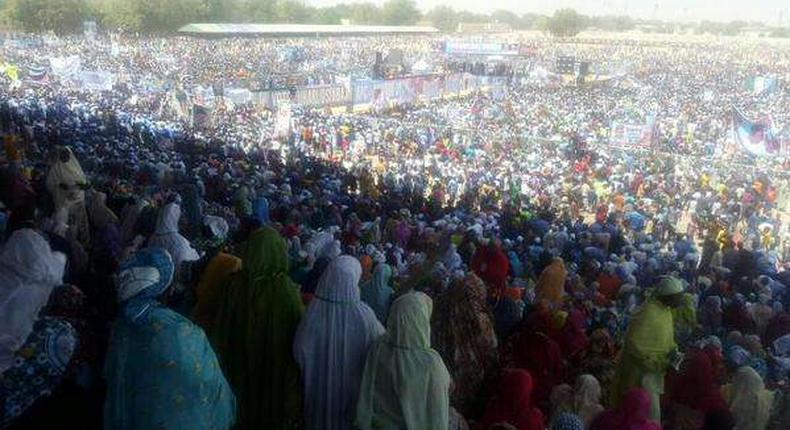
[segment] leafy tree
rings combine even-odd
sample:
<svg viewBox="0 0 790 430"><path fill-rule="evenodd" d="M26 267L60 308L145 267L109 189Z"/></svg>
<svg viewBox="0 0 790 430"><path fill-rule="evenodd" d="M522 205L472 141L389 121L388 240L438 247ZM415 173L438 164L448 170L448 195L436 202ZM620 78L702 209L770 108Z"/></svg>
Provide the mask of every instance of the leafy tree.
<svg viewBox="0 0 790 430"><path fill-rule="evenodd" d="M547 18L543 15L532 13L527 13L522 15L520 21L520 29L534 29L538 28L539 23Z"/></svg>
<svg viewBox="0 0 790 430"><path fill-rule="evenodd" d="M305 23L309 22L312 14L312 11L304 6L303 4L293 0L285 0L277 3L276 8L276 12L277 22L286 23Z"/></svg>
<svg viewBox="0 0 790 430"><path fill-rule="evenodd" d="M243 7L244 18L241 18L246 22L266 23L277 22L277 6L275 0L246 0Z"/></svg>
<svg viewBox="0 0 790 430"><path fill-rule="evenodd" d="M496 22L507 24L513 29L516 29L520 28L520 20L519 16L514 13L510 11L504 10L495 10L491 15L491 19Z"/></svg>
<svg viewBox="0 0 790 430"><path fill-rule="evenodd" d="M346 18L348 15L347 13L343 13L342 9L337 6L333 7L319 8L315 10L314 14L312 19L314 23L318 24L329 25L335 25L340 24L342 19Z"/></svg>
<svg viewBox="0 0 790 430"><path fill-rule="evenodd" d="M435 27L441 31L446 32L452 32L456 30L459 22L457 12L452 7L446 6L436 6L427 13L426 17L433 25Z"/></svg>
<svg viewBox="0 0 790 430"><path fill-rule="evenodd" d="M574 9L561 9L554 12L548 23L548 29L550 33L556 37L573 37L586 27L586 21L585 17L579 14Z"/></svg>
<svg viewBox="0 0 790 430"><path fill-rule="evenodd" d="M88 16L88 6L86 0L10 0L6 6L6 11L10 19L17 23L24 31L36 32L53 30L58 33L67 33L76 31L81 28L83 22Z"/></svg>
<svg viewBox="0 0 790 430"><path fill-rule="evenodd" d="M382 15L382 11L377 6L372 3L358 3L349 6L350 10L349 9L350 15L347 17L355 24L379 24L383 22Z"/></svg>
<svg viewBox="0 0 790 430"><path fill-rule="evenodd" d="M421 15L415 4L414 0L389 0L382 6L382 14L384 23L388 25L412 25L418 21Z"/></svg>
<svg viewBox="0 0 790 430"><path fill-rule="evenodd" d="M131 31L139 31L142 27L144 17L138 3L125 0L107 0L97 5L98 11L101 16L101 22L104 27L115 29L121 29Z"/></svg>

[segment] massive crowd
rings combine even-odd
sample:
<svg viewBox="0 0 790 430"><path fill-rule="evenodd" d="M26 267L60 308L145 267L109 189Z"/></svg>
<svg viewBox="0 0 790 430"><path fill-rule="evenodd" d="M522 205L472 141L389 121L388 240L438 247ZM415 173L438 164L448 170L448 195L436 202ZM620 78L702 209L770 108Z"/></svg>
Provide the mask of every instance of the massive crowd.
<svg viewBox="0 0 790 430"><path fill-rule="evenodd" d="M2 61L23 71L1 78L0 123L4 136L0 182L0 428L441 430L446 429L708 429L769 430L790 428L790 316L787 311L790 281L790 167L787 156L753 157L732 143L730 117L733 104L754 117L769 118L778 141L790 140L790 56L785 48L759 43L708 41L671 48L612 43L577 46L529 38L530 55L513 63L506 88L353 113L295 106L286 135L276 133L277 112L216 99L210 124L199 128L174 109L173 94L199 86L260 88L338 82L351 76L369 77L377 50L402 49L408 64L427 63L440 75L457 60L443 54L437 36L294 40L147 38L112 36L89 43L77 38L25 38L3 44ZM25 70L46 68L45 58L71 56L119 77L111 91L88 91L65 79L26 79ZM602 78L581 87L538 78L562 54L592 61ZM610 146L612 122L656 123L649 148ZM758 93L745 84L754 75L780 76L778 88Z"/></svg>

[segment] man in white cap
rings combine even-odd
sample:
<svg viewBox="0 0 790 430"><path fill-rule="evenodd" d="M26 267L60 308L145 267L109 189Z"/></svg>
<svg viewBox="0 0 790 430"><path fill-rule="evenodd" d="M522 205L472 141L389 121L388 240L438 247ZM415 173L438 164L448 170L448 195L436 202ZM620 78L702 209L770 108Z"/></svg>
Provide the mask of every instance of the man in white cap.
<svg viewBox="0 0 790 430"><path fill-rule="evenodd" d="M684 287L682 281L673 277L663 277L655 287L652 295L633 318L626 334L624 345L616 373L612 400L616 404L629 389L637 387L647 390L651 396L651 419L656 422L660 422L660 399L664 386L664 373L670 366L675 365L678 357L677 346L675 342L672 309L682 304Z"/></svg>

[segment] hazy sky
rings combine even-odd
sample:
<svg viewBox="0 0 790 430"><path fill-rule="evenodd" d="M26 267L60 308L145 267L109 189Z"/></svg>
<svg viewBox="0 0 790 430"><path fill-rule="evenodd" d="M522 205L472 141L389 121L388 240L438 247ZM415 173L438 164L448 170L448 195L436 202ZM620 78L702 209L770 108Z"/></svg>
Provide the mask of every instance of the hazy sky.
<svg viewBox="0 0 790 430"><path fill-rule="evenodd" d="M553 0L415 0L419 8L424 11L441 4L451 5L456 9L463 9L478 12L490 12L497 9L507 9L519 14L530 12L549 14L558 8L571 7L582 13L591 15L624 14L642 18L654 18L666 20L683 21L705 19L723 21L742 19L760 21L776 26L781 18L783 24L790 24L790 0ZM355 0L305 0L309 4L315 6L325 6L343 2L351 2ZM385 0L370 0L374 3L382 4Z"/></svg>

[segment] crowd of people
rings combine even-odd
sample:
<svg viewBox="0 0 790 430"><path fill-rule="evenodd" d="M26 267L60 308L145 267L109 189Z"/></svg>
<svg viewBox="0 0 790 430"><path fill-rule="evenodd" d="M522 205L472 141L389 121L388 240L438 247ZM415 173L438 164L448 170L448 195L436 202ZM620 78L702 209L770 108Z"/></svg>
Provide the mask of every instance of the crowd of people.
<svg viewBox="0 0 790 430"><path fill-rule="evenodd" d="M776 430L790 428L790 269L790 164L787 154L759 159L743 152L732 142L729 118L733 103L754 117L770 118L776 140L790 140L790 86L758 93L744 84L750 76L790 76L790 55L780 47L709 41L670 49L629 44L572 45L530 38L531 56L517 61L504 89L355 113L294 106L286 135L275 133L276 114L253 104L216 103L210 125L199 128L174 111L170 87L188 92L196 86L262 88L287 75L291 85L326 83L370 73L375 51L401 48L408 63L430 61L438 74L458 60L443 54L438 36L277 40L110 37L87 42L74 38L3 44L3 60L24 70L39 69L47 56L75 56L121 77L111 91L89 91L63 79L0 78L0 128L5 136L0 165L0 428L477 430L652 429ZM581 86L539 79L531 72L550 65L561 53L596 62L612 75ZM649 147L612 147L609 140L613 121L647 122L657 124ZM151 82L163 82L162 91L151 91Z"/></svg>

